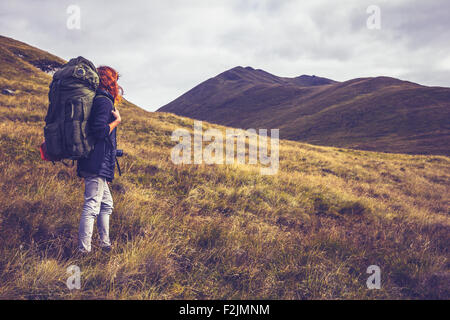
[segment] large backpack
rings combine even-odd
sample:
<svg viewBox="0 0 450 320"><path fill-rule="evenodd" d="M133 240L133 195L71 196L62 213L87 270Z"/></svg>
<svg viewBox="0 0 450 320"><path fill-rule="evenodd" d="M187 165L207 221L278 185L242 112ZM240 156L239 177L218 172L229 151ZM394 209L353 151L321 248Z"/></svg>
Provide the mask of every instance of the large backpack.
<svg viewBox="0 0 450 320"><path fill-rule="evenodd" d="M96 92L99 84L99 76L96 68L90 61L80 56L72 59L53 75L53 79L50 85L49 98L49 107L45 120L46 124L44 130L45 141L41 149L46 152L47 160L57 161L65 159L77 160L88 156L94 145L94 139L89 133L87 124Z"/></svg>

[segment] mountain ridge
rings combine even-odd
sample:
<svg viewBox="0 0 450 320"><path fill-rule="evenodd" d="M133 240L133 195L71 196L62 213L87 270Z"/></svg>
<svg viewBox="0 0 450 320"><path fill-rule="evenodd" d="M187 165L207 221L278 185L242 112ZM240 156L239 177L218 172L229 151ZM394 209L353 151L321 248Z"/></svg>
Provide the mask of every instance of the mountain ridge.
<svg viewBox="0 0 450 320"><path fill-rule="evenodd" d="M295 77L279 77L272 74L261 69L255 69L249 66L245 67L240 66L236 66L219 74L217 77L224 80L241 80L249 82L254 81L259 81L260 83L275 84L290 84L302 86L310 86L323 85L327 84L336 83L336 81L330 79L319 77L307 75L302 75Z"/></svg>
<svg viewBox="0 0 450 320"><path fill-rule="evenodd" d="M314 76L301 76L292 78L278 77L260 69L237 66L199 84L176 99L156 111L167 112L228 126L243 128L279 128L281 138L322 145L388 152L400 152L414 154L450 154L450 127L447 122L450 117L450 88L425 86L412 82L384 76L358 78L341 82Z"/></svg>

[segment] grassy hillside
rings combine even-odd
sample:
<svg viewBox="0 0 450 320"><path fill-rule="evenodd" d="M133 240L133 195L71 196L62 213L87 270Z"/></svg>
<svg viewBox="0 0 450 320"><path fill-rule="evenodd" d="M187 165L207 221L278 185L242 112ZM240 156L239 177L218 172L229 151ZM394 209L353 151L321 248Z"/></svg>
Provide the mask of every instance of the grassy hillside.
<svg viewBox="0 0 450 320"><path fill-rule="evenodd" d="M450 88L428 87L409 82L387 77L365 78L355 79L340 83L325 78L302 76L295 78L284 78L275 76L263 71L250 68L236 67L202 83L158 110L238 128L279 128L282 138L322 145L343 147L367 150L400 153L450 155Z"/></svg>
<svg viewBox="0 0 450 320"><path fill-rule="evenodd" d="M121 161L123 175L111 184L115 204L110 233L115 247L111 254L104 254L96 246L90 257L75 256L78 223L83 201L83 181L76 177L74 169L40 161L38 147L43 139L43 119L46 112L49 76L17 56L17 52L30 53L61 61L38 50L1 37L0 87L17 90L14 96L0 95L0 298L15 299L181 299L254 299L299 299L450 298L448 249L450 225L449 213L450 159L444 156L416 156L368 152L316 146L281 140L279 173L273 176L262 176L255 165L174 165L170 160L170 151L174 143L169 139L173 130L180 127L192 130L193 120L164 113L148 113L125 100L120 107L123 122L120 126L118 141L127 154ZM366 289L367 267L374 264L381 267L382 290ZM68 291L66 268L75 263L82 271L81 290Z"/></svg>

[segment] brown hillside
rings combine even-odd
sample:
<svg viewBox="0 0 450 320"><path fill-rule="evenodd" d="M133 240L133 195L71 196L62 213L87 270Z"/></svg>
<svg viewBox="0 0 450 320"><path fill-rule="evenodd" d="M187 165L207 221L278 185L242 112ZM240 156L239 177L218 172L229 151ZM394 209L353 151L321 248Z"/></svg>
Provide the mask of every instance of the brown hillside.
<svg viewBox="0 0 450 320"><path fill-rule="evenodd" d="M448 155L450 151L450 88L428 87L409 82L387 77L365 78L355 79L344 82L338 82L318 77L302 76L295 78L283 78L275 76L264 71L251 68L236 67L204 82L158 110L229 126L243 128L279 128L282 138L323 145L389 152L398 152L416 154L441 154Z"/></svg>

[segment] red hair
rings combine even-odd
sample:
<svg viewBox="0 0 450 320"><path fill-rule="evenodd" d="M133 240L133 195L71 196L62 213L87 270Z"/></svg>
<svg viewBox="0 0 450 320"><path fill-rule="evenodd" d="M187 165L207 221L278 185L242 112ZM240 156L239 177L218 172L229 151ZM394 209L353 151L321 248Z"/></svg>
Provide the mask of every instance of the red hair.
<svg viewBox="0 0 450 320"><path fill-rule="evenodd" d="M119 78L119 73L111 67L107 66L101 66L97 68L97 70L100 78L99 89L102 89L108 92L113 96L114 100L114 104L120 103L123 92L123 88L119 86L117 82Z"/></svg>

